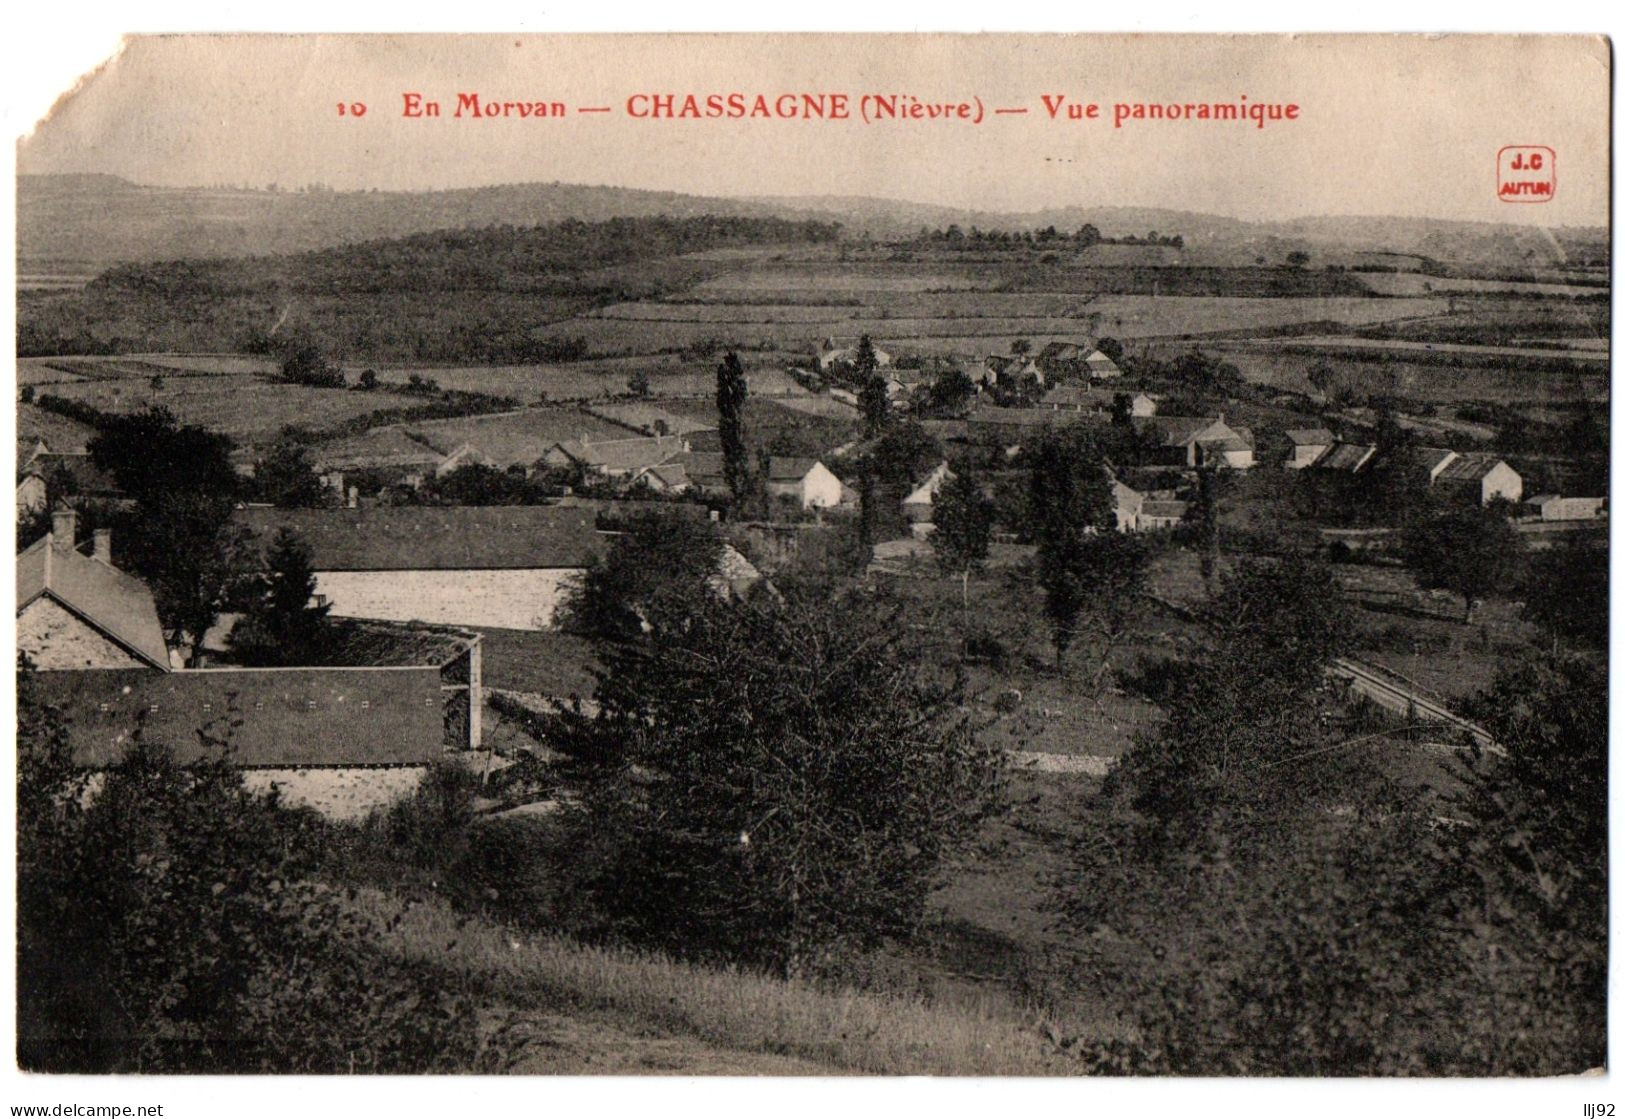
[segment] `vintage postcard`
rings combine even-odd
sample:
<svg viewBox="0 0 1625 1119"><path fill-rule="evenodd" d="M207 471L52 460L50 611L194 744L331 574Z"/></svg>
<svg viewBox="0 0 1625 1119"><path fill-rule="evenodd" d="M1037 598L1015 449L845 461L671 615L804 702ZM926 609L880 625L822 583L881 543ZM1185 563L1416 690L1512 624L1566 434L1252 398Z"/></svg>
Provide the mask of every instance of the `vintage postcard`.
<svg viewBox="0 0 1625 1119"><path fill-rule="evenodd" d="M132 36L16 146L17 1067L25 1072L1018 1077L1573 1077L1607 1068L1611 45L1599 35L205 35ZM61 1079L36 1074L14 1093L66 1102Z"/></svg>

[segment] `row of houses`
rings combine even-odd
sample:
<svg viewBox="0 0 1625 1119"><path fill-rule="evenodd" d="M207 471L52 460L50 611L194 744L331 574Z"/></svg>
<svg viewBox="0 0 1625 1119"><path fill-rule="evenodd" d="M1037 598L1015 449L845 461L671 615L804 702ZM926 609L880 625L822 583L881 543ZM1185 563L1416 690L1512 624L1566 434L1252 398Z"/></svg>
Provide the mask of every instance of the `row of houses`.
<svg viewBox="0 0 1625 1119"><path fill-rule="evenodd" d="M1174 528L1184 519L1189 507L1189 502L1178 499L1176 491L1169 489L1139 490L1127 484L1114 474L1111 481L1113 509L1117 531L1140 532ZM948 463L944 462L933 469L922 482L905 497L902 503L903 514L914 536L921 539L930 533L934 515L935 502L942 488L954 475Z"/></svg>
<svg viewBox="0 0 1625 1119"><path fill-rule="evenodd" d="M1405 464L1427 488L1487 505L1498 499L1516 503L1523 497L1523 482L1518 472L1499 456L1489 452L1460 452L1444 448L1421 446L1404 450ZM1333 472L1348 475L1366 472L1378 459L1377 445L1340 440L1326 428L1288 430L1287 437L1291 447L1285 466L1289 469Z"/></svg>
<svg viewBox="0 0 1625 1119"><path fill-rule="evenodd" d="M183 765L218 751L244 772L245 785L344 820L358 818L414 788L432 765L449 752L481 749L482 644L477 634L443 630L409 663L338 667L188 669L176 661L167 645L152 593L141 580L113 566L110 534L96 531L88 554L76 547L76 513L60 509L48 533L18 555L16 577L17 650L29 657L39 697L62 711L71 756L82 767L98 771L116 763L137 735L168 746Z"/></svg>

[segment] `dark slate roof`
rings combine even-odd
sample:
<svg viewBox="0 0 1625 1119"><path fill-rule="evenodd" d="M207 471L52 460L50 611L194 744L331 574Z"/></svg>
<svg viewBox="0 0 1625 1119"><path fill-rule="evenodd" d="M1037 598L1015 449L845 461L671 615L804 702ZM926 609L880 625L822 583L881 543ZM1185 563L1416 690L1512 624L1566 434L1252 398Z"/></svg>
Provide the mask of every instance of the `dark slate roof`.
<svg viewBox="0 0 1625 1119"><path fill-rule="evenodd" d="M226 739L229 760L246 767L340 766L426 764L444 752L444 699L438 667L393 669L228 669L158 673L132 669L42 672L37 675L42 698L63 709L68 718L70 744L76 764L100 768L120 760L139 722L146 740L166 744L181 763L197 760L208 751L198 732Z"/></svg>
<svg viewBox="0 0 1625 1119"><path fill-rule="evenodd" d="M291 528L311 547L316 571L473 570L585 567L591 558L601 555L604 545L590 510L553 506L385 506L368 508L290 510L267 508L239 509L233 518L250 532L264 548L282 527Z"/></svg>
<svg viewBox="0 0 1625 1119"><path fill-rule="evenodd" d="M704 489L724 485L724 456L718 452L689 452L676 457L673 461L682 465L692 483Z"/></svg>
<svg viewBox="0 0 1625 1119"><path fill-rule="evenodd" d="M676 456L671 462L684 466L690 480L703 488L721 485L724 478L723 455L716 452L690 452ZM813 458L777 456L770 459L767 481L787 483L800 481L820 461Z"/></svg>
<svg viewBox="0 0 1625 1119"><path fill-rule="evenodd" d="M1492 453L1480 452L1467 452L1459 455L1440 470L1436 478L1437 483L1478 483L1493 469L1503 461L1500 457Z"/></svg>
<svg viewBox="0 0 1625 1119"><path fill-rule="evenodd" d="M1214 423L1214 418L1168 416L1134 417L1132 422L1136 428L1161 437L1167 447L1187 445L1198 432Z"/></svg>
<svg viewBox="0 0 1625 1119"><path fill-rule="evenodd" d="M559 442L555 448L573 461L604 470L634 471L666 463L684 451L685 445L681 437L673 435L661 437L636 437L624 439L582 441L570 440Z"/></svg>
<svg viewBox="0 0 1625 1119"><path fill-rule="evenodd" d="M774 456L769 460L768 481L785 483L801 481L819 462L813 458Z"/></svg>
<svg viewBox="0 0 1625 1119"><path fill-rule="evenodd" d="M967 422L980 425L1027 427L1049 427L1065 421L1049 408L1030 408L986 406L973 409L966 417Z"/></svg>
<svg viewBox="0 0 1625 1119"><path fill-rule="evenodd" d="M1374 453L1375 447L1368 445L1345 443L1337 443L1315 461L1313 465L1314 469L1321 469L1354 472L1362 468Z"/></svg>
<svg viewBox="0 0 1625 1119"><path fill-rule="evenodd" d="M142 660L165 670L169 668L168 652L152 595L144 582L109 565L81 554L49 533L17 556L16 580L18 613L41 596L48 596Z"/></svg>

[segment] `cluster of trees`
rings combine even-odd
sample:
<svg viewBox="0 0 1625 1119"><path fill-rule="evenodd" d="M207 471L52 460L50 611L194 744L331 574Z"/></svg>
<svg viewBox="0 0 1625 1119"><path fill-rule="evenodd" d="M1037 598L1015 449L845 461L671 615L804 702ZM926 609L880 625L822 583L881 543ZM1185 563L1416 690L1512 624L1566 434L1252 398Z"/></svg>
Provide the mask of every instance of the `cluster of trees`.
<svg viewBox="0 0 1625 1119"><path fill-rule="evenodd" d="M619 217L593 223L573 219L541 226L495 225L481 229L441 230L278 257L119 264L91 284L96 291L126 291L169 298L267 293L321 296L394 292L506 291L575 294L596 290L600 282L582 275L596 269L735 246L780 243L821 243L835 240L839 224L763 218L702 215L690 217Z"/></svg>
<svg viewBox="0 0 1625 1119"><path fill-rule="evenodd" d="M1061 1042L1093 1071L1198 1075L1486 1075L1571 1073L1602 1064L1606 1037L1605 674L1593 660L1564 655L1516 666L1496 681L1478 713L1506 754L1469 753L1452 769L1458 792L1438 795L1388 777L1381 742L1401 728L1372 732L1349 725L1322 675L1348 630L1335 586L1325 571L1296 559L1239 570L1205 611L1209 639L1201 651L1156 673L1169 723L1137 738L1094 802L1056 902L1088 948L1083 972L1118 985L1128 974L1138 1033L1134 1040Z"/></svg>
<svg viewBox="0 0 1625 1119"><path fill-rule="evenodd" d="M1021 231L982 230L974 226L967 232L955 223L943 228L921 229L915 238L916 242L947 245L960 248L1027 245L1052 247L1064 245L1085 248L1098 244L1158 245L1182 249L1185 242L1181 234L1163 235L1154 230L1141 237L1132 234L1117 238L1105 238L1094 224L1087 223L1071 234L1062 233L1053 225L1040 229Z"/></svg>
<svg viewBox="0 0 1625 1119"><path fill-rule="evenodd" d="M39 700L26 664L18 672L17 929L17 1061L25 1070L61 1073L399 1073L500 1071L515 1055L500 1035L482 1036L473 993L431 969L390 958L374 941L380 926L349 893L313 878L325 829L308 810L295 812L245 790L219 741L208 760L183 767L138 731L126 757L89 788L90 775L73 764L62 713Z"/></svg>
<svg viewBox="0 0 1625 1119"><path fill-rule="evenodd" d="M948 857L967 843L1000 799L1000 752L978 744L962 714L960 681L935 677L897 603L875 593L787 581L729 593L715 578L721 542L709 521L651 517L631 524L600 567L590 572L569 612L571 624L594 639L598 663L595 711L577 709L552 720L546 734L582 793L571 844L581 902L598 915L600 932L690 956L763 966L785 975L819 971L858 951L913 933Z"/></svg>
<svg viewBox="0 0 1625 1119"><path fill-rule="evenodd" d="M134 507L113 512L115 564L140 576L151 588L170 646L189 649L188 660L195 664L205 635L240 589L254 566L245 534L232 524L230 514L242 486L230 458L231 439L194 425L181 425L169 410L157 406L137 413L101 416L100 429L87 445L94 465L109 474Z"/></svg>

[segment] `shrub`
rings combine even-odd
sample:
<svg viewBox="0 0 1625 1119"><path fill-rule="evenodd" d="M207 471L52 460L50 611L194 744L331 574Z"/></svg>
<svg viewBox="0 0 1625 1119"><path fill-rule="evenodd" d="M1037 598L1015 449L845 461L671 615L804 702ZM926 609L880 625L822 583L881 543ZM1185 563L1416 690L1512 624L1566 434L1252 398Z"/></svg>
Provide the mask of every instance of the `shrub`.
<svg viewBox="0 0 1625 1119"><path fill-rule="evenodd" d="M498 1068L506 1053L483 1043L472 1002L443 975L379 955L375 928L338 890L309 880L320 824L309 811L293 812L244 790L237 772L220 757L184 768L141 735L91 799L84 778L71 764L60 714L35 702L25 671L19 674L18 1063L29 1070L62 1072L421 1072Z"/></svg>

